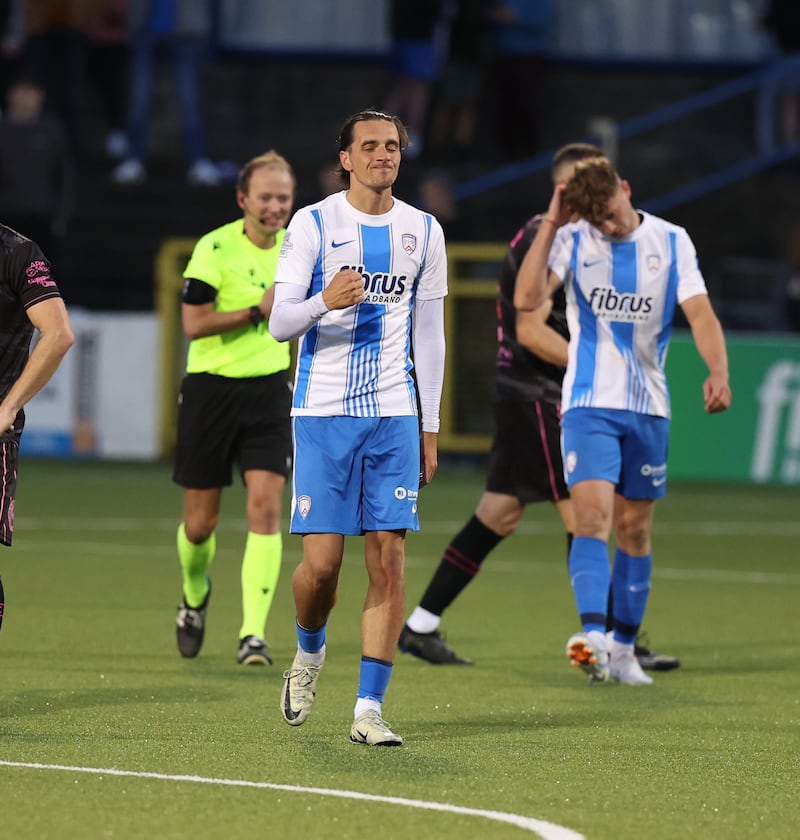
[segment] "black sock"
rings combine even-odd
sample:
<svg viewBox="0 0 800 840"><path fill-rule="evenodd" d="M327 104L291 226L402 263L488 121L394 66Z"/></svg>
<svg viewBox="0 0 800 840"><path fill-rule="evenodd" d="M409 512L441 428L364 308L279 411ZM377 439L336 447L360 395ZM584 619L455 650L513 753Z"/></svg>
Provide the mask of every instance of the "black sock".
<svg viewBox="0 0 800 840"><path fill-rule="evenodd" d="M440 616L478 572L484 559L503 538L480 522L474 514L446 548L439 564L420 602L422 608L436 615Z"/></svg>
<svg viewBox="0 0 800 840"><path fill-rule="evenodd" d="M4 591L2 581L0 577L0 628L2 627L2 623L5 603Z"/></svg>

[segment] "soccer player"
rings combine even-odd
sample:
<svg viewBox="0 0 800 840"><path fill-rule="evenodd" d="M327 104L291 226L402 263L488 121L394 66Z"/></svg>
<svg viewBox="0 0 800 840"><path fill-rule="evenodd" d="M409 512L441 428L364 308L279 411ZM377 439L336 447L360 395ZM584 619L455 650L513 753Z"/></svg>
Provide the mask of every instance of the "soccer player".
<svg viewBox="0 0 800 840"><path fill-rule="evenodd" d="M177 644L182 657L197 657L203 642L211 585L207 573L216 549L215 529L219 520L222 488L231 484L233 464L237 464L247 491L246 508L248 531L241 568L242 614L237 661L245 665L272 664L264 633L282 562L281 501L291 458L289 345L275 341L266 329L273 302L276 264L295 196L296 180L289 162L273 150L247 161L240 173L235 197L244 217L213 230L198 240L184 273L182 323L189 345L186 371L180 390L174 482L184 487L183 518L177 533L177 547L182 576L182 601L177 614Z"/></svg>
<svg viewBox="0 0 800 840"><path fill-rule="evenodd" d="M382 703L389 682L405 608L404 570L406 530L418 530L417 502L420 485L431 481L438 464L439 409L444 371L444 297L447 292L447 265L442 228L434 217L394 198L392 192L408 136L400 118L368 109L346 119L339 138L340 173L347 188L297 212L289 228L280 257L270 331L280 341L300 336L293 408L294 471L292 493L291 532L303 535L303 559L292 576L298 646L292 666L285 671L280 706L285 722L298 727L309 717L326 651L326 623L335 603L346 535L363 535L368 584L361 620L362 640L360 675L350 741L391 747L404 741L382 718ZM422 465L421 471L417 388L421 405ZM417 383L412 380L412 349Z"/></svg>
<svg viewBox="0 0 800 840"><path fill-rule="evenodd" d="M442 614L477 575L486 557L501 541L516 531L527 505L545 501L552 501L565 527L568 551L574 526L571 505L563 473L560 446L560 412L561 384L567 361L568 332L563 289L534 312L517 311L512 304L518 269L543 219L538 214L527 221L511 242L497 284L498 345L493 405L496 427L490 452L485 490L471 517L447 547L418 605L412 612L401 632L399 649L434 664L472 664L471 660L458 655L439 631ZM583 142L563 145L553 156L551 172L554 183L568 181L578 161L605 156L601 148ZM636 646L636 656L643 667L661 671L679 667L679 659ZM609 632L613 624L612 610L609 606Z"/></svg>
<svg viewBox="0 0 800 840"><path fill-rule="evenodd" d="M24 406L48 383L74 341L74 337L65 305L51 273L50 263L37 244L9 227L0 224L0 357L0 466L4 478L0 486L0 543L10 547L13 535L19 447L25 420ZM3 586L0 579L0 628L2 623L5 602ZM32 352L30 347L35 328L39 335Z"/></svg>
<svg viewBox="0 0 800 840"><path fill-rule="evenodd" d="M630 186L606 159L581 162L568 182L556 184L547 213L520 268L514 299L516 308L535 311L559 286L565 286L569 333L568 362L562 390L562 447L575 523L569 561L572 589L583 630L568 639L566 656L595 683L613 679L632 686L653 683L634 657L634 643L648 600L652 562L651 533L655 501L665 495L670 408L664 365L676 306L680 305L692 331L694 342L709 371L703 385L704 409L711 414L727 409L731 400L726 346L722 329L711 305L692 242L685 229L632 207ZM606 604L609 582L613 588L615 620L611 644L606 637ZM613 573L609 572L608 542L613 522L617 526Z"/></svg>

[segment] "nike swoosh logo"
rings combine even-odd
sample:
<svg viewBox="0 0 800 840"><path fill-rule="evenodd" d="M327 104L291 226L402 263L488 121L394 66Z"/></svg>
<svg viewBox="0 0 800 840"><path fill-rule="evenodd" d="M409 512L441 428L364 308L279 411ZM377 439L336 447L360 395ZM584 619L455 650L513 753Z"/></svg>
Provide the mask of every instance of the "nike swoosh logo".
<svg viewBox="0 0 800 840"><path fill-rule="evenodd" d="M331 243L331 247L335 249L351 243L355 240L349 240L337 243L336 241L332 240Z"/></svg>
<svg viewBox="0 0 800 840"><path fill-rule="evenodd" d="M604 261L604 258L594 260L590 261L583 261L583 268L588 268L601 263Z"/></svg>
<svg viewBox="0 0 800 840"><path fill-rule="evenodd" d="M659 478L654 478L652 481L653 486L656 487L661 485L665 483L666 479L666 477L661 477Z"/></svg>
<svg viewBox="0 0 800 840"><path fill-rule="evenodd" d="M287 721L292 721L296 720L300 716L301 711L295 712L291 706L290 693L287 688L285 699L284 708L284 716Z"/></svg>

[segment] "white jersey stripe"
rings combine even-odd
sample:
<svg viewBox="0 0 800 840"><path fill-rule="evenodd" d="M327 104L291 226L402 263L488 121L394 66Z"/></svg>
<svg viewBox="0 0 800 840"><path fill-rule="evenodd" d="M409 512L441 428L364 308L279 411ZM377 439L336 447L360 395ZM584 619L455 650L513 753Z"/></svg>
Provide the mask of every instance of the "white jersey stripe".
<svg viewBox="0 0 800 840"><path fill-rule="evenodd" d="M302 287L300 295L308 298L321 292L339 271L347 267L361 272L365 282L365 302L345 309L327 312L299 341L292 415L331 416L397 416L417 414L417 396L412 376L410 316L416 299L433 300L447 295L447 262L441 225L431 216L395 198L392 210L379 216L362 213L348 203L345 191L296 212L288 228L278 265L276 281Z"/></svg>
<svg viewBox="0 0 800 840"><path fill-rule="evenodd" d="M643 212L641 225L624 239L611 239L583 220L561 228L547 260L550 268L565 284L568 323L570 334L569 361L563 384L563 408L592 407L628 410L657 416L670 417L669 396L664 366L676 306L688 298L706 292L693 244L684 229Z"/></svg>

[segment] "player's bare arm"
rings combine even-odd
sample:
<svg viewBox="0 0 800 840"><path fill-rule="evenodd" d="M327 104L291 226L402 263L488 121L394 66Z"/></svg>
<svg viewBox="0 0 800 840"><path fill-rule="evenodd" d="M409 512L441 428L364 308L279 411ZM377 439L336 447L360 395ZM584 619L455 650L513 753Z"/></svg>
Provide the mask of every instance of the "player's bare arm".
<svg viewBox="0 0 800 840"><path fill-rule="evenodd" d="M732 395L729 382L729 372L727 352L723 330L707 295L695 295L682 303L681 307L689 323L695 344L701 357L708 367L709 375L703 383L703 391L705 412L716 413L726 410L731 403Z"/></svg>
<svg viewBox="0 0 800 840"><path fill-rule="evenodd" d="M516 312L516 334L518 342L532 353L545 361L565 368L568 360L568 341L555 330L546 323L553 308L553 302L551 298L547 298L543 304L532 312L520 311Z"/></svg>
<svg viewBox="0 0 800 840"><path fill-rule="evenodd" d="M353 269L343 269L335 274L331 281L322 293L322 297L328 310L339 310L360 303L364 300L364 280L361 273Z"/></svg>
<svg viewBox="0 0 800 840"><path fill-rule="evenodd" d="M431 482L438 467L438 433L434 432L423 432L422 437L422 457L423 461L421 486L425 486Z"/></svg>
<svg viewBox="0 0 800 840"><path fill-rule="evenodd" d="M520 266L515 287L514 306L519 311L533 311L541 305L559 284L559 278L547 268L548 256L558 229L570 220L570 210L560 201L565 184L559 183L555 185L547 213L542 219L535 237Z"/></svg>
<svg viewBox="0 0 800 840"><path fill-rule="evenodd" d="M19 410L46 385L55 372L64 356L74 342L74 337L65 305L61 298L51 298L31 306L27 311L27 316L40 335L20 376L8 392L0 405L0 427L4 431L10 429Z"/></svg>

